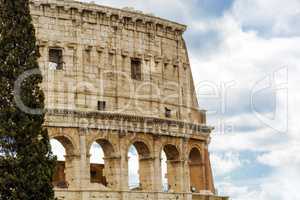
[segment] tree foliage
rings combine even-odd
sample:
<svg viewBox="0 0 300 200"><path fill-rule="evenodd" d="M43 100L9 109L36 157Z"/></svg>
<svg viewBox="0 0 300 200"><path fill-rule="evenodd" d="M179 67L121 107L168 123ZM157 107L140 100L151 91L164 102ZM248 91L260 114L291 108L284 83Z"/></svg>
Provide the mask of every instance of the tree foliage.
<svg viewBox="0 0 300 200"><path fill-rule="evenodd" d="M54 159L51 153L49 140L47 130L42 126L44 122L44 114L30 114L16 104L15 98L16 92L14 88L16 80L26 71L39 68L37 60L40 56L36 44L35 32L31 18L28 0L0 0L0 200L50 200L54 199L54 194L51 182L54 169ZM23 103L28 107L34 109L44 109L44 96L40 86L42 79L42 75L31 75L22 82L20 89L20 97Z"/></svg>

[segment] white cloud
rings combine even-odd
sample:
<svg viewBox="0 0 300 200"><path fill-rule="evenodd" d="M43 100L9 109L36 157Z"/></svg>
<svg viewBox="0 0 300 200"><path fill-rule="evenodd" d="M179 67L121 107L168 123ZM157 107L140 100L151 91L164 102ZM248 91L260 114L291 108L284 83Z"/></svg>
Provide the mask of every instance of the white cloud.
<svg viewBox="0 0 300 200"><path fill-rule="evenodd" d="M282 36L299 35L300 33L299 27L300 11L300 1L296 0L283 1L281 0L263 0L265 1L257 0L236 0L233 8L233 12L237 19L243 26L261 29L263 29L259 31L267 32L269 36L275 35Z"/></svg>
<svg viewBox="0 0 300 200"><path fill-rule="evenodd" d="M247 161L241 161L240 157L238 153L231 152L227 152L224 154L218 153L214 153L210 156L212 164L212 166L215 172L215 175L220 176L222 176L234 171L235 170L241 167Z"/></svg>
<svg viewBox="0 0 300 200"><path fill-rule="evenodd" d="M241 22L236 20L243 17L241 13L233 13L229 12L222 18L217 19L214 23L216 31L220 32L223 38L221 44L215 53L207 56L198 57L194 54L191 55L192 66L195 81L199 82L206 80L219 87L221 81L228 82L232 81L235 83L233 87L238 90L245 91L245 89L251 90L256 83L279 69L283 67L288 67L289 73L289 83L288 87L290 96L289 106L293 108L289 114L289 118L295 125L289 128L296 130L297 122L291 119L297 119L299 115L296 111L297 102L300 98L295 96L299 88L299 83L298 79L300 58L300 37L273 37L268 39L262 38L254 31L244 32L241 26ZM236 132L228 135L220 136L220 140L213 138L212 143L215 148L219 148L223 146L225 151L226 148L240 150L249 150L258 148L266 150L264 139L267 144L269 139L276 137L278 134L273 130L259 123L249 108L246 114L238 114L234 116L222 116L224 113L218 113L215 117L218 119L213 121L217 123L225 117L225 121L231 121L233 124L258 126L253 132ZM241 105L242 102L235 101L236 97L228 95L226 98L233 99L232 103L237 107ZM290 130L287 134L281 137L288 138L292 134ZM236 99L240 101L249 101L250 96L246 97L248 99ZM280 99L275 103L282 104L284 99ZM201 28L205 27L201 21ZM283 122L283 117L279 111L278 115L281 115ZM200 105L203 99L199 99ZM270 2L266 5L273 5ZM241 4L239 0L236 4ZM208 24L208 29L212 27ZM255 11L251 12L255 15ZM234 95L242 95L238 93ZM219 124L211 124L217 126ZM260 139L260 143L256 142Z"/></svg>
<svg viewBox="0 0 300 200"><path fill-rule="evenodd" d="M294 10L300 8L299 1L292 1L286 6L287 2L272 1L237 1L233 10L227 13L223 18L215 19L214 27L199 22L201 30L214 28L222 36L221 43L213 54L199 57L195 54L191 54L194 77L197 82L205 80L220 88L220 83L233 81L235 89L242 92L233 95L242 96L244 90L251 90L256 83L282 67L288 67L288 98L289 112L287 116L278 109L279 120L275 123L282 123L288 116L289 126L285 133L280 133L259 121L255 116L250 108L244 113L236 113L232 115L220 112L210 117L210 123L218 128L212 139L211 148L212 152L234 152L247 151L265 153L257 158L259 162L272 168L271 175L262 180L254 177L248 179L257 179L257 185L253 188L247 185L247 180L234 184L238 180L230 180L231 184L227 182L217 184L222 193L230 196L235 200L250 200L254 199L263 200L270 199L274 200L293 199L300 199L296 189L300 184L300 172L299 123L300 115L298 107L300 100L299 94L300 46L300 37L282 37L300 30L298 26L290 24L290 17L295 14ZM228 171L233 173L237 170L242 171L243 165L240 165L240 160L229 159L225 160L217 157L212 157L212 164L216 175L224 175ZM261 37L255 29L244 32L243 27L243 26L262 23L271 26L273 34L268 38ZM226 98L231 99L230 103L237 107L242 105L245 101L249 101L250 95L242 98L237 98L229 94ZM227 125L253 127L253 130L242 130L227 132L221 129ZM276 102L281 109L285 103L286 98L279 98ZM219 101L215 102L199 98L200 104L220 103ZM272 9L280 3L280 15ZM222 162L226 169L219 167Z"/></svg>
<svg viewBox="0 0 300 200"><path fill-rule="evenodd" d="M278 133L270 128L263 128L263 129L246 132L235 132L228 134L214 134L211 143L210 147L212 151L222 152L223 151L238 151L236 152L242 151L263 152L271 150L277 145L277 143L285 142L284 140L287 136L283 134Z"/></svg>
<svg viewBox="0 0 300 200"><path fill-rule="evenodd" d="M230 81L234 80L237 84L241 84L243 87L247 86L249 87L269 73L270 73L279 68L285 66L293 67L297 66L299 59L296 55L299 55L300 49L299 45L296 45L300 42L300 38L280 38L264 39L260 38L253 32L243 32L239 24L231 15L227 15L216 24L216 31L219 31L223 37L221 46L217 50L216 52L208 57L197 57L197 55L192 55L191 58L195 80L210 80L214 82L219 81Z"/></svg>
<svg viewBox="0 0 300 200"><path fill-rule="evenodd" d="M296 200L300 199L299 186L300 182L299 165L298 167L286 166L281 166L279 170L272 174L272 176L267 178L261 185L261 189L259 198L257 199L262 200L268 199L277 200L283 200L287 199L292 200Z"/></svg>
<svg viewBox="0 0 300 200"><path fill-rule="evenodd" d="M229 199L238 200L261 200L258 198L260 194L259 191L255 190L252 190L248 187L235 184L232 183L232 180L228 180L218 184L218 188L220 188L219 193L225 194L231 198ZM266 200L268 199L264 199L262 200Z"/></svg>
<svg viewBox="0 0 300 200"><path fill-rule="evenodd" d="M300 153L299 155L300 149L300 143L292 142L287 143L289 144L284 144L269 152L261 155L256 159L263 164L268 165L274 167L281 167L285 168L288 166L298 166L300 170Z"/></svg>

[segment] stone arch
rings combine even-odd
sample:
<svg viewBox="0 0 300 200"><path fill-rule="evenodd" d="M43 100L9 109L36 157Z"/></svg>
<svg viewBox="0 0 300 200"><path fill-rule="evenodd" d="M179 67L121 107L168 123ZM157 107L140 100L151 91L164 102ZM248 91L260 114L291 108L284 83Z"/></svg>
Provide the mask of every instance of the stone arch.
<svg viewBox="0 0 300 200"><path fill-rule="evenodd" d="M146 158L153 157L153 151L154 151L152 143L151 145L152 137L149 137L145 135L136 135L132 136L129 136L129 139L128 137L126 142L127 146L127 153L131 146L134 145L137 150L139 154L142 158Z"/></svg>
<svg viewBox="0 0 300 200"><path fill-rule="evenodd" d="M162 191L175 192L180 192L182 174L181 173L181 169L180 152L176 145L170 144L166 144L162 146L161 151L162 152L164 152L166 156L167 170L166 179L167 177L168 187L163 189L166 189ZM163 164L164 163L161 163L161 168Z"/></svg>
<svg viewBox="0 0 300 200"><path fill-rule="evenodd" d="M151 190L153 185L152 181L153 175L153 168L154 164L153 160L151 156L151 152L150 147L147 143L142 140L140 140L136 139L131 142L128 148L127 153L131 149L129 148L133 146L136 150L138 154L138 159L139 165L138 169L139 181L139 186L138 188L134 188L134 190ZM130 179L131 178L128 174L128 183ZM128 169L128 173L129 175L129 170Z"/></svg>
<svg viewBox="0 0 300 200"><path fill-rule="evenodd" d="M149 148L146 143L145 143L141 141L134 141L136 142L132 143L133 147L134 145L136 149L137 149L138 153L141 157L142 158L149 158L150 156L150 152Z"/></svg>
<svg viewBox="0 0 300 200"><path fill-rule="evenodd" d="M71 139L67 136L53 136L49 139L53 140L52 139L57 141L64 147L65 151L65 161L57 161L55 171L53 177L53 183L54 187L63 188L68 188L70 184L71 185L72 185L74 173L74 168L75 166L73 162L72 164L72 158L75 154L75 148L74 144Z"/></svg>
<svg viewBox="0 0 300 200"><path fill-rule="evenodd" d="M115 152L115 150L112 144L109 140L105 139L101 139L103 138L99 139L96 139L95 142L101 146L103 150L105 158L106 157L110 157L114 156Z"/></svg>
<svg viewBox="0 0 300 200"><path fill-rule="evenodd" d="M188 162L189 166L189 175L191 191L192 192L196 193L203 189L204 175L204 171L202 160L202 156L201 151L199 148L194 146L194 147L191 148L189 152Z"/></svg>
<svg viewBox="0 0 300 200"><path fill-rule="evenodd" d="M72 140L72 139L65 135L56 135L58 136L54 136L50 137L50 139L54 139L61 143L64 148L65 148L66 152L66 156L70 156L75 154L75 146Z"/></svg>
<svg viewBox="0 0 300 200"><path fill-rule="evenodd" d="M166 154L167 160L179 160L180 158L180 153L178 149L175 145L170 144L166 144L163 148L163 149Z"/></svg>
<svg viewBox="0 0 300 200"><path fill-rule="evenodd" d="M117 181L117 177L116 168L117 170L119 164L116 156L115 155L115 149L113 145L108 139L100 138L99 139L95 139L92 143L88 145L90 151L92 148L93 143L97 143L100 147L103 152L103 156L104 164L96 163L92 163L90 160L90 182L100 184L106 187L116 187Z"/></svg>
<svg viewBox="0 0 300 200"><path fill-rule="evenodd" d="M195 162L200 163L202 162L202 158L201 151L200 149L196 147L192 147L189 152L189 162Z"/></svg>
<svg viewBox="0 0 300 200"><path fill-rule="evenodd" d="M117 147L116 142L116 138L108 135L107 133L98 131L90 130L90 132L91 134L87 137L86 142L86 148L89 149L92 147L93 143L97 143L98 144L102 147L106 157L111 157L116 155L117 153L118 155L119 150Z"/></svg>

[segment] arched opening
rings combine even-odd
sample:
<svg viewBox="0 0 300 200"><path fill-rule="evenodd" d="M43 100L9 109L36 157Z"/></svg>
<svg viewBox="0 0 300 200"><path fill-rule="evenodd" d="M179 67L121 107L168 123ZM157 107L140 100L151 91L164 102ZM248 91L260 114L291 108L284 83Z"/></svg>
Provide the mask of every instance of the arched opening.
<svg viewBox="0 0 300 200"><path fill-rule="evenodd" d="M198 148L192 148L189 155L189 162L190 180L191 192L197 193L198 191L199 193L202 188L203 178L203 171L201 159L201 154Z"/></svg>
<svg viewBox="0 0 300 200"><path fill-rule="evenodd" d="M152 166L153 162L151 161L149 149L145 143L141 142L137 141L139 142L134 142L130 147L128 151L128 185L129 189L134 190L151 190L152 186L152 170L153 170Z"/></svg>
<svg viewBox="0 0 300 200"><path fill-rule="evenodd" d="M73 154L73 146L72 144L67 138L63 137L57 137L50 140L51 147L53 155L57 157L57 160L55 169L52 181L53 186L59 188L68 188L70 180L69 177L73 176L69 173L72 173L66 169L68 168L72 168L68 165L67 161L67 156L69 156Z"/></svg>
<svg viewBox="0 0 300 200"><path fill-rule="evenodd" d="M176 146L168 144L169 145L165 145L162 150L162 156L164 155L165 155L165 162L166 164L163 163L164 160L163 157L161 157L161 166L164 167L165 167L166 171L165 176L164 174L163 184L166 184L167 182L167 186L165 185L163 185L163 191L166 192L178 192L180 189L180 180L179 161L178 163L180 155L178 150ZM163 167L162 169L162 174L163 172Z"/></svg>
<svg viewBox="0 0 300 200"><path fill-rule="evenodd" d="M57 161L65 161L66 152L65 148L59 141L55 139L52 139L50 140L51 148L53 155L57 157Z"/></svg>
<svg viewBox="0 0 300 200"><path fill-rule="evenodd" d="M93 183L97 183L107 187L109 187L113 185L113 180L112 176L114 175L113 171L114 169L114 165L113 160L112 158L114 153L114 149L112 145L109 141L102 139L101 139L92 143L91 147L90 148L90 182Z"/></svg>

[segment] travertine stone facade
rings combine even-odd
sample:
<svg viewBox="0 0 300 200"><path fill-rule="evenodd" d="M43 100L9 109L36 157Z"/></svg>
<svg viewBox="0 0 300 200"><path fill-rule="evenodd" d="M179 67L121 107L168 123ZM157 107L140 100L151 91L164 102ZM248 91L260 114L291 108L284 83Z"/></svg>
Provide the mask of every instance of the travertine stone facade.
<svg viewBox="0 0 300 200"><path fill-rule="evenodd" d="M157 200L226 199L215 195L215 191L209 158L208 147L212 127L206 125L205 112L199 110L196 98L187 49L182 35L186 29L186 26L129 9L118 9L68 0L36 0L31 2L31 12L36 30L36 34L41 55L39 62L44 77L43 88L46 98L47 115L45 125L49 131L50 137L60 141L66 150L66 159L64 169L64 173L60 176L65 178L64 187L55 188L57 199L74 200L101 200L105 199L126 200L144 199ZM103 148L105 164L103 172L107 183L103 184L91 181L89 150L93 142L97 142ZM140 187L131 191L128 186L128 150L131 145L135 146L139 155L139 169ZM161 172L161 151L166 152L168 173L168 192L163 192Z"/></svg>

